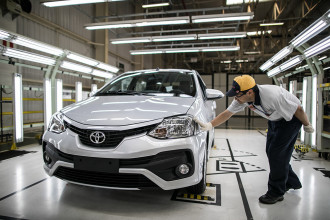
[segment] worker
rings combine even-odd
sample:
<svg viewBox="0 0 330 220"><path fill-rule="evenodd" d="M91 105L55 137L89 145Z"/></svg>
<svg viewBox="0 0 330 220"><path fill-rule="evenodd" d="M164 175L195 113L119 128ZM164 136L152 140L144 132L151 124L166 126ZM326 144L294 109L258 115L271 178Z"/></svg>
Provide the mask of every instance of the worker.
<svg viewBox="0 0 330 220"><path fill-rule="evenodd" d="M230 97L234 97L234 99L229 107L210 122L204 123L196 118L194 120L200 125L202 130L207 131L227 121L231 116L247 107L261 116L268 119L268 129L266 145L266 153L268 158L270 169L268 184L268 191L258 199L260 202L266 204L273 204L284 199L283 194L290 189L300 189L302 186L299 179L292 169L290 164L290 160L299 131L302 125L305 132L313 134L314 130L305 113L298 98L283 88L275 85L257 85L253 77L246 75L234 77L232 88L225 94Z"/></svg>

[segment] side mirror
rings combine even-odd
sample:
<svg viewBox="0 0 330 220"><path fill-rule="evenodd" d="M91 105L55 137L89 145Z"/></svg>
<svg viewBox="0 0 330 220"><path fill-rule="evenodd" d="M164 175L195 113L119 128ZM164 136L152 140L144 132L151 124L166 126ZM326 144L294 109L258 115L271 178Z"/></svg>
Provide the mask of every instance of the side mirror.
<svg viewBox="0 0 330 220"><path fill-rule="evenodd" d="M213 89L206 89L206 92L207 100L212 100L219 99L224 97L224 95L221 91Z"/></svg>

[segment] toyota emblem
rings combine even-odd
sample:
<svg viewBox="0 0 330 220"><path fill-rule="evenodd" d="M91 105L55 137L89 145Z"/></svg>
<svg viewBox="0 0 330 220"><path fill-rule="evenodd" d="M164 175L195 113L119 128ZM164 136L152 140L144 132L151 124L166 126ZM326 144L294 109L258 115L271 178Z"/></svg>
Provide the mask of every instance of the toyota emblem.
<svg viewBox="0 0 330 220"><path fill-rule="evenodd" d="M91 142L92 142L96 144L100 144L104 142L105 140L105 135L104 133L99 131L96 131L90 134L90 138Z"/></svg>

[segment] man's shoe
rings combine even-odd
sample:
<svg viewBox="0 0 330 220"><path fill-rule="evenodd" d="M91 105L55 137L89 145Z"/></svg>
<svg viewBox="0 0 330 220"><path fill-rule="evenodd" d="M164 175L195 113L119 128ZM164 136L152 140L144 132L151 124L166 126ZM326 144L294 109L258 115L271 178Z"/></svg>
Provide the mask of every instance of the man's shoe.
<svg viewBox="0 0 330 220"><path fill-rule="evenodd" d="M284 197L282 196L276 197L272 197L266 194L262 196L259 199L260 202L266 204L274 204L279 201L283 201L284 199Z"/></svg>
<svg viewBox="0 0 330 220"><path fill-rule="evenodd" d="M291 189L297 190L301 188L302 188L302 186L296 187L287 186L285 190L286 192L290 190Z"/></svg>

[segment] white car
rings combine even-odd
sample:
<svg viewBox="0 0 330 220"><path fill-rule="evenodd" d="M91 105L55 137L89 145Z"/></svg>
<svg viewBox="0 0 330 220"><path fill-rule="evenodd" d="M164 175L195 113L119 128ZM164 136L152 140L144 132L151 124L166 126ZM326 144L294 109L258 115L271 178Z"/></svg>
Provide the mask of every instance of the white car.
<svg viewBox="0 0 330 220"><path fill-rule="evenodd" d="M157 69L129 72L123 73L106 84L88 99L68 106L53 115L50 123L43 137L43 148L44 168L48 175L53 176L72 183L97 187L121 189L140 189L148 187L159 187L165 190L169 190L188 187L189 192L197 194L204 192L206 185L206 169L208 154L214 139L214 130L209 132L201 131L193 119L195 117L201 121L208 122L214 118L216 105L214 100L223 97L223 93L217 90L207 89L199 74L192 70L170 69Z"/></svg>

